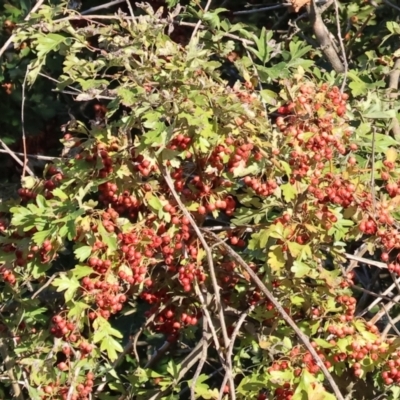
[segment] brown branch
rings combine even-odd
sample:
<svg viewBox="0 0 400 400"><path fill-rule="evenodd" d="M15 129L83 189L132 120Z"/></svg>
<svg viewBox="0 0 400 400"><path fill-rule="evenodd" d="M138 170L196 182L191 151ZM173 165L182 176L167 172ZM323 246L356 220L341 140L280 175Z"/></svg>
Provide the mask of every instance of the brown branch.
<svg viewBox="0 0 400 400"><path fill-rule="evenodd" d="M192 33L190 40L190 42L193 41L194 37L196 36L197 32L199 29L201 25L201 21L199 18L199 20L196 24ZM208 1L203 11L203 15L207 12L210 7L213 0L208 0Z"/></svg>
<svg viewBox="0 0 400 400"><path fill-rule="evenodd" d="M370 265L375 266L381 269L387 269L387 264L385 263L373 260L372 260L347 253L344 253L344 255L348 260L352 260Z"/></svg>
<svg viewBox="0 0 400 400"><path fill-rule="evenodd" d="M123 3L127 0L116 0L97 6L95 6L82 12L81 14L84 15L89 14L92 12L97 11L103 9L109 8L115 5L122 3Z"/></svg>
<svg viewBox="0 0 400 400"><path fill-rule="evenodd" d="M257 305L251 305L246 311L241 314L232 333L229 346L228 348L226 358L231 359L233 352L234 343L237 336L239 332L241 327L245 321L247 316L250 314L259 303L255 304ZM228 379L228 377L226 373L223 380L223 381L220 387L219 398L220 399L222 398L223 394L223 390L225 386Z"/></svg>
<svg viewBox="0 0 400 400"><path fill-rule="evenodd" d="M398 96L398 89L400 74L400 58L398 58L395 63L393 68L389 75L389 87L388 85L389 98L392 102L392 107L394 101ZM396 115L392 120L391 128L393 135L396 140L400 140L400 124Z"/></svg>
<svg viewBox="0 0 400 400"><path fill-rule="evenodd" d="M9 378L11 382L11 386L14 393L14 397L18 400L24 400L24 397L22 391L14 374L14 370L15 362L9 355L9 351L8 347L5 342L5 339L0 337L0 354L3 360L3 364Z"/></svg>
<svg viewBox="0 0 400 400"><path fill-rule="evenodd" d="M208 320L205 318L203 318L203 331L202 350L200 354L200 360L194 375L190 386L191 396L191 400L196 400L196 386L198 378L200 375L207 359L208 348L207 337L209 336L208 329Z"/></svg>
<svg viewBox="0 0 400 400"><path fill-rule="evenodd" d="M218 236L212 232L208 232L209 237L210 236L226 250L229 255L243 267L250 276L260 290L260 291L264 293L281 315L284 320L295 332L299 338L313 357L315 361L325 376L333 390L338 400L344 400L344 399L339 389L332 376L315 350L312 346L307 336L301 331L293 320L274 296L255 273L243 259L240 255L235 252L230 246L220 240Z"/></svg>
<svg viewBox="0 0 400 400"><path fill-rule="evenodd" d="M193 218L184 205L176 191L171 177L167 168L164 168L164 178L173 196L183 213L188 219L191 225L199 239L206 253L206 256L209 269L209 273L214 291L215 299L217 310L220 320L223 339L226 349L229 345L229 339L227 331L224 312L220 296L220 288L217 281L214 266L212 252L199 228ZM235 389L232 376L230 376L230 382L231 396L234 396ZM232 370L231 360L225 359L225 363L228 370Z"/></svg>
<svg viewBox="0 0 400 400"><path fill-rule="evenodd" d="M333 68L337 73L341 73L345 72L345 67L339 57L332 40L331 35L324 23L321 16L320 11L317 6L315 0L311 0L310 4L307 5L307 9L309 17L314 33L319 44L322 52L331 64Z"/></svg>
<svg viewBox="0 0 400 400"><path fill-rule="evenodd" d="M59 157L55 157L38 155L27 154L26 156L29 158L40 160L49 161L60 160L63 158ZM0 149L0 153L10 154L9 151L2 149ZM24 156L24 154L19 152L14 152L12 153L18 156Z"/></svg>

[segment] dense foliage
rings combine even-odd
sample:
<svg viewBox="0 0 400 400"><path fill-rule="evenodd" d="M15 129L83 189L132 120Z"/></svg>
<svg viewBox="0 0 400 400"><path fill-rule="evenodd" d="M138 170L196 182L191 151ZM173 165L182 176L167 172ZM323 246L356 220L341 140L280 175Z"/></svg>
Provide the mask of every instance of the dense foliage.
<svg viewBox="0 0 400 400"><path fill-rule="evenodd" d="M121 3L122 11L93 4L40 2L32 14L23 2L6 3L3 21L3 44L10 36L12 46L2 50L0 69L2 112L0 141L11 181L19 173L23 174L17 197L0 203L0 378L0 397L24 399L344 399L400 398L400 333L398 328L400 257L400 169L398 157L398 49L400 26L391 17L394 5L357 2L342 4L332 2L321 23L338 38L337 59L344 69L335 72L326 47L314 43L320 39L313 20L314 2L302 8L294 1L292 9L246 14L244 2L217 1L213 4L171 1L137 4ZM22 161L17 169L10 155Z"/></svg>

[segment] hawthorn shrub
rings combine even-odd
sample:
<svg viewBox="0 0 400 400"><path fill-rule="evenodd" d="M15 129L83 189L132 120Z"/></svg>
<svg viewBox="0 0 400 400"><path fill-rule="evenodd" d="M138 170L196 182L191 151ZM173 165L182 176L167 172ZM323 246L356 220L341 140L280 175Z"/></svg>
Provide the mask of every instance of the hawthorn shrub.
<svg viewBox="0 0 400 400"><path fill-rule="evenodd" d="M399 339L369 316L357 316L358 292L354 291L356 272L347 268L348 250L363 246L381 256L380 266L394 276L400 273L398 254L400 240L398 207L400 181L395 140L378 132L371 134L368 116L358 124L353 123L354 113L362 106L349 103L349 96L332 83L332 76L317 79L310 69L289 65L290 78L278 82L279 96L254 86L258 67L251 56L264 58L266 31L235 62L244 79L229 87L221 77L221 60L233 55L234 43L221 38L240 27L227 25L212 40L205 30L184 45L166 35L170 22L144 6L146 13L132 21L117 16L108 26L89 19L83 26L56 19L61 11L44 7L35 19L45 18L45 27L32 21L17 32L16 42L31 38L31 48L36 57L28 76L32 85L53 51L62 59L63 71L57 78L59 90L74 84L78 101L92 100L96 120L89 124L71 121L63 138L64 156L47 165L42 178L24 177L19 200L1 204L0 239L1 312L0 347L6 384L2 384L3 397L81 400L93 398L106 399L334 399L346 394L349 376L357 390L351 398L369 398L374 392L392 399L399 397L400 367Z"/></svg>

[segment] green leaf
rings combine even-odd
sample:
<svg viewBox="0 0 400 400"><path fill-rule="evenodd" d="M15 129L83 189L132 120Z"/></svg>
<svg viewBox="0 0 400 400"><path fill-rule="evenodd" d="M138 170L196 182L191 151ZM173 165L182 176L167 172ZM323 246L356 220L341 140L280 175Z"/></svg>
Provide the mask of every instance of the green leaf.
<svg viewBox="0 0 400 400"><path fill-rule="evenodd" d="M98 226L98 230L102 238L103 242L107 245L107 249L108 253L114 252L117 248L117 239L115 235L115 234L107 232L104 227L102 223L99 221Z"/></svg>
<svg viewBox="0 0 400 400"><path fill-rule="evenodd" d="M285 258L282 250L282 246L274 246L270 248L273 250L268 253L268 264L272 271L278 271L285 266Z"/></svg>
<svg viewBox="0 0 400 400"><path fill-rule="evenodd" d="M51 237L53 233L53 229L48 229L50 230L44 230L34 233L34 235L32 237L35 243L39 246L41 246L45 240L51 238Z"/></svg>
<svg viewBox="0 0 400 400"><path fill-rule="evenodd" d="M295 275L296 278L302 278L308 275L311 270L311 268L307 265L299 261L294 261L291 270ZM290 244L289 247L290 249Z"/></svg>
<svg viewBox="0 0 400 400"><path fill-rule="evenodd" d="M80 285L79 281L74 277L69 278L66 274L61 274L60 277L55 279L52 284L54 286L57 288L57 292L60 292L65 291L65 294L64 294L66 302L67 302L71 301Z"/></svg>
<svg viewBox="0 0 400 400"><path fill-rule="evenodd" d="M111 361L115 361L118 357L117 351L118 352L122 352L123 348L121 344L111 336L106 335L102 340L100 344L100 350L102 351L106 351L107 355L110 360Z"/></svg>
<svg viewBox="0 0 400 400"><path fill-rule="evenodd" d="M65 42L68 38L59 34L53 33L47 33L46 35L40 34L33 35L33 38L37 40L37 44L36 49L38 57L42 58L48 54L49 52L58 50L61 44Z"/></svg>
<svg viewBox="0 0 400 400"><path fill-rule="evenodd" d="M81 262L85 261L91 254L92 252L93 251L91 246L82 246L80 247L75 249L74 252L75 255L77 259Z"/></svg>
<svg viewBox="0 0 400 400"><path fill-rule="evenodd" d="M68 195L59 188L54 188L52 192L53 196L54 196L62 200L66 200L68 199Z"/></svg>
<svg viewBox="0 0 400 400"><path fill-rule="evenodd" d="M180 369L181 371L181 367L179 364L175 364L173 360L171 360L168 362L167 371L174 379L178 378L179 374Z"/></svg>
<svg viewBox="0 0 400 400"><path fill-rule="evenodd" d="M290 184L291 183L287 183L280 186L280 187L282 191L284 198L287 203L291 202L292 200L296 198L297 194L298 194L295 186Z"/></svg>

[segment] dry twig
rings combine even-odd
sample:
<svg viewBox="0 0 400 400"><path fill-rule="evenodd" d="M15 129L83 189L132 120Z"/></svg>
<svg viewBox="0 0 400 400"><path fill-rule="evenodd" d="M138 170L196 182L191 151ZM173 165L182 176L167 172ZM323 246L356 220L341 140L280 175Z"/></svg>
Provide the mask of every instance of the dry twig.
<svg viewBox="0 0 400 400"><path fill-rule="evenodd" d="M284 309L277 299L273 295L250 267L242 258L242 257L233 250L226 243L222 242L218 236L212 232L207 233L217 242L221 244L229 255L243 267L250 276L261 292L265 294L268 299L274 306L288 325L293 329L299 338L313 357L315 361L325 376L333 390L338 400L344 400L344 399L339 389L332 376L315 350L312 346L307 336L301 331L293 320Z"/></svg>
<svg viewBox="0 0 400 400"><path fill-rule="evenodd" d="M180 208L189 221L200 241L206 254L209 271L214 292L217 311L220 319L221 327L225 348L229 347L229 339L227 331L224 312L220 296L220 288L217 281L214 266L213 258L211 250L198 226L182 202L174 187L171 177L167 168L164 168L164 178L172 194ZM231 374L229 380L230 384L231 394L234 394L234 383ZM231 360L225 359L226 367L228 371L232 371ZM208 311L206 307L202 309L207 313Z"/></svg>
<svg viewBox="0 0 400 400"><path fill-rule="evenodd" d="M3 148L5 153L9 154L19 165L23 167L24 166L24 162L20 160L14 152L0 139L0 144ZM36 176L28 166L26 166L26 170L30 176ZM1 152L3 152L2 150ZM19 154L21 154L20 152Z"/></svg>
<svg viewBox="0 0 400 400"><path fill-rule="evenodd" d="M10 380L12 389L14 393L14 397L18 400L24 400L24 396L16 378L14 372L15 361L9 356L9 350L4 338L0 337L0 354L3 360L3 364Z"/></svg>

